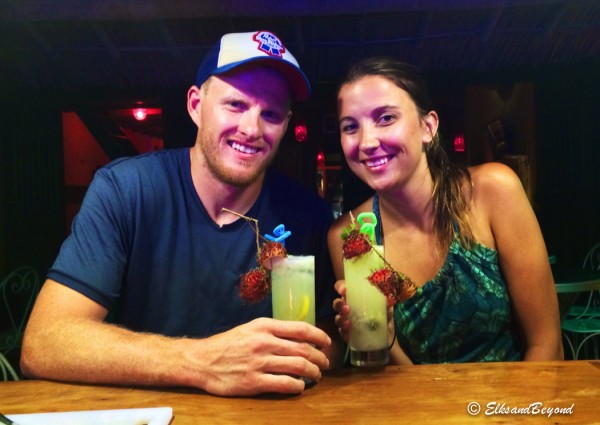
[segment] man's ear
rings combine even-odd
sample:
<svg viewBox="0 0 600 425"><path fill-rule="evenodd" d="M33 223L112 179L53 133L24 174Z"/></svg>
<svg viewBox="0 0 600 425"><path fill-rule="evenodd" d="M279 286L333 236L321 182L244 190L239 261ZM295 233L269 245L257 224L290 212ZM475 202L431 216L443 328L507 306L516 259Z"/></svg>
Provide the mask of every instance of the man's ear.
<svg viewBox="0 0 600 425"><path fill-rule="evenodd" d="M429 143L433 141L434 137L437 132L439 124L439 119L437 114L435 111L431 111L423 118L424 128L423 143Z"/></svg>
<svg viewBox="0 0 600 425"><path fill-rule="evenodd" d="M189 114L191 118L198 127L200 125L199 120L199 106L201 101L202 93L202 89L194 85L189 88L187 95L187 109Z"/></svg>
<svg viewBox="0 0 600 425"><path fill-rule="evenodd" d="M289 110L287 114L287 116L285 120L286 121L285 124L284 135L286 131L287 133L287 129L288 127L290 122L293 115L293 114L292 110Z"/></svg>

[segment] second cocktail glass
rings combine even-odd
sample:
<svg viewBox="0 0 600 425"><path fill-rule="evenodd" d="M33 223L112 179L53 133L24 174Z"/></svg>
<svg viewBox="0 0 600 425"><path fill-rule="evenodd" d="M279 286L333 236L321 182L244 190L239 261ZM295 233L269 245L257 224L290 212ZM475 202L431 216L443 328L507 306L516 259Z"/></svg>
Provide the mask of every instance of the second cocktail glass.
<svg viewBox="0 0 600 425"><path fill-rule="evenodd" d="M352 324L349 335L350 362L356 366L382 366L387 364L389 360L387 316L387 300L383 293L368 281L368 277L376 270L384 267L383 254L383 246L374 246L372 250L365 254L349 259L344 259L344 272L346 288L346 301L350 309L350 320Z"/></svg>

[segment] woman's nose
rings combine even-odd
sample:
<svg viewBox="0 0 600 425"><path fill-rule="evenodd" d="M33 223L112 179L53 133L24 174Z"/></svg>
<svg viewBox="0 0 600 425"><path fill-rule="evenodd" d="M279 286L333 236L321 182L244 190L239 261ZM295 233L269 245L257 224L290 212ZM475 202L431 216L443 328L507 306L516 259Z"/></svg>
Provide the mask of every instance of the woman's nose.
<svg viewBox="0 0 600 425"><path fill-rule="evenodd" d="M359 148L364 151L370 151L376 149L381 145L375 131L367 126L363 126L360 132Z"/></svg>

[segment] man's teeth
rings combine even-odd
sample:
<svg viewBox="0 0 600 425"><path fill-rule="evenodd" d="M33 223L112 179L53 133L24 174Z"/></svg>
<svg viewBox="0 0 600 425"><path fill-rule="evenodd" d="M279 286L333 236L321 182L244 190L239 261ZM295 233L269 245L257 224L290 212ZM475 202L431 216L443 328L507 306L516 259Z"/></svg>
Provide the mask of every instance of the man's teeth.
<svg viewBox="0 0 600 425"><path fill-rule="evenodd" d="M232 148L241 152L249 154L253 154L258 152L258 149L253 147L246 146L235 142L231 143Z"/></svg>
<svg viewBox="0 0 600 425"><path fill-rule="evenodd" d="M365 164L370 167L374 167L382 165L388 162L388 157L384 157L373 160L365 160Z"/></svg>

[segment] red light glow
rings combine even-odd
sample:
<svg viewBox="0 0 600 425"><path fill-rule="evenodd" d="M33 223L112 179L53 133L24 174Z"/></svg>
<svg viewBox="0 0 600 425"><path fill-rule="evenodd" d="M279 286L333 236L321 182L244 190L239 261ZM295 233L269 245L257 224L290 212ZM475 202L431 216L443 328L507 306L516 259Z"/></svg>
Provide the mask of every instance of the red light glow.
<svg viewBox="0 0 600 425"><path fill-rule="evenodd" d="M319 151L317 154L317 166L321 168L324 167L325 167L325 155L323 151Z"/></svg>
<svg viewBox="0 0 600 425"><path fill-rule="evenodd" d="M454 141L454 151L457 152L464 152L465 150L465 143L464 134L460 133L455 136Z"/></svg>
<svg viewBox="0 0 600 425"><path fill-rule="evenodd" d="M136 120L141 121L145 120L147 116L147 112L146 109L142 108L138 108L133 110L133 115Z"/></svg>
<svg viewBox="0 0 600 425"><path fill-rule="evenodd" d="M299 119L298 121L297 119L295 126L295 130L294 132L296 141L301 143L302 142L306 141L307 137L308 134L306 125L304 121Z"/></svg>

